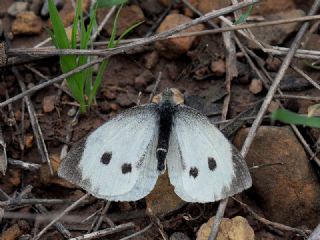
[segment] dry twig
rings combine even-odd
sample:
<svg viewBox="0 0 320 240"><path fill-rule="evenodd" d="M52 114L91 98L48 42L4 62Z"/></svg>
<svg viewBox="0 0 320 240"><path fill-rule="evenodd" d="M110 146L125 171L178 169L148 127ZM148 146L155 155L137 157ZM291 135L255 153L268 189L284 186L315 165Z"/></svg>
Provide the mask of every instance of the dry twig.
<svg viewBox="0 0 320 240"><path fill-rule="evenodd" d="M52 225L56 223L59 219L72 210L80 203L87 198L90 194L89 195L88 193L84 195L68 207L57 216L45 227L41 230L33 240L38 240Z"/></svg>
<svg viewBox="0 0 320 240"><path fill-rule="evenodd" d="M42 161L47 163L51 175L53 175L53 171L51 163L47 149L44 140L41 128L39 124L37 116L33 105L29 97L30 96L24 96L24 101L27 107L29 115L30 122L32 126L33 132L35 136L37 147L41 157ZM16 68L13 67L12 71L16 77L22 91L23 93L26 89L26 87L22 79L23 79L19 72Z"/></svg>
<svg viewBox="0 0 320 240"><path fill-rule="evenodd" d="M260 216L256 213L246 204L240 201L233 197L232 198L248 211L252 216L260 222L264 224L283 231L288 231L297 233L305 237L307 237L307 234L310 234L311 231L307 230L304 230L284 225L284 224L273 222Z"/></svg>
<svg viewBox="0 0 320 240"><path fill-rule="evenodd" d="M304 23L297 34L291 46L290 50L286 56L273 82L259 111L256 119L253 123L251 128L245 141L243 145L243 155L246 155L255 136L258 128L262 121L263 116L265 113L278 87L278 86L291 62L295 52L298 48L301 41L310 23ZM320 4L320 0L316 0L313 5L308 15L312 15L316 13L318 9Z"/></svg>
<svg viewBox="0 0 320 240"><path fill-rule="evenodd" d="M122 231L123 231L134 228L135 227L134 223L131 222L123 224L117 226L101 230L92 233L86 234L84 234L84 235L69 239L70 240L86 240L99 238L115 233Z"/></svg>

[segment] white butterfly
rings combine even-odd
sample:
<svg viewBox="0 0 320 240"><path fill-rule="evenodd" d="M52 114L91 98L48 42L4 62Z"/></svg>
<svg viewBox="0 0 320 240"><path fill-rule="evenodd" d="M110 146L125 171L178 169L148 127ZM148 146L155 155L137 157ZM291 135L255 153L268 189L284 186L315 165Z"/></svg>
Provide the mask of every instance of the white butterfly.
<svg viewBox="0 0 320 240"><path fill-rule="evenodd" d="M172 90L168 89L163 92L159 103L153 103L130 108L107 122L72 147L70 151L61 164L59 171L60 176L83 188L96 197L119 201L134 201L142 198L150 193L156 183L159 174L164 173L167 164L170 181L177 195L187 202L213 202L238 193L252 186L252 181L246 163L239 153L216 127L210 123L207 117L192 108L177 103L174 99Z"/></svg>

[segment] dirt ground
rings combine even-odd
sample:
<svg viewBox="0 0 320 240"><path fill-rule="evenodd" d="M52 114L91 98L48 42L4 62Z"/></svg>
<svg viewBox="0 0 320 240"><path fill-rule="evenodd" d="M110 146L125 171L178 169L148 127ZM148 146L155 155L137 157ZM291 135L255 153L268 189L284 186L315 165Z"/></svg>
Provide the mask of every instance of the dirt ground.
<svg viewBox="0 0 320 240"><path fill-rule="evenodd" d="M23 26L14 31L13 25L17 24L18 14L12 15L9 10L15 0L0 0L0 40L8 42L8 62L0 64L0 144L4 143L8 164L4 175L0 176L0 193L1 239L64 239L99 231L108 231L103 239L184 239L207 239L211 226L204 226L216 213L219 203L198 204L184 202L175 195L166 175L159 179L156 187L148 197L135 202L111 202L89 196L42 233L43 229L64 210L87 193L83 190L58 177L56 173L63 154L70 147L113 116L130 107L147 102L154 89L158 93L167 88L177 88L184 94L185 104L197 109L209 117L235 145L239 150L242 146L274 79L278 76L286 54L280 55L273 47L291 48L297 34L304 22L295 21L290 24L280 24L250 29L256 41L250 41L238 32L209 34L154 42L111 57L94 105L86 114L77 115L78 105L62 80L2 106L1 104L25 91L61 75L58 56L30 56L9 51L18 48L32 48L49 37L44 28L49 26L48 16L41 13L43 0L24 1L28 6L22 11L35 13L34 24L29 31ZM320 222L319 156L318 151L319 129L300 126L292 128L288 125L270 120L270 113L281 106L297 113L307 114L309 106L319 103L320 68L310 67L313 62L319 65L320 43L319 19L311 21L302 41L301 49L314 50L294 57L284 75L261 122L262 127L258 130L246 158L253 180L253 187L229 199L217 239L235 240L250 239L265 240L306 239ZM148 0L144 1L129 1L123 12L122 28L133 22L144 19L144 23L132 32L126 39L143 38L169 29L198 17L183 1ZM314 1L266 0L257 4L248 19L248 23L299 18L307 15ZM200 1L192 0L191 4L204 13L230 5L228 1ZM72 23L73 10L71 1L65 1L60 12L67 26ZM194 27L196 31L227 26L218 18ZM95 41L106 41L109 37L110 25L106 24ZM110 9L102 9L98 14L98 25ZM49 157L54 172L51 176L45 156ZM262 42L271 52L263 51L255 42ZM1 144L0 158L2 170L5 157ZM173 16L170 22L166 21L167 16ZM94 239L91 235L80 239ZM229 19L233 21L234 15L228 14ZM138 236L132 235L142 230ZM116 231L108 233L111 228Z"/></svg>

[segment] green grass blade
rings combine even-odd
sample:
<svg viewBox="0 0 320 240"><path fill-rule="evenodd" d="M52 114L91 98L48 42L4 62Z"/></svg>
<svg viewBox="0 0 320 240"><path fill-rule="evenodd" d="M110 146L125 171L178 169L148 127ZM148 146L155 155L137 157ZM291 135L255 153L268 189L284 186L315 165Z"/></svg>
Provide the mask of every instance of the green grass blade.
<svg viewBox="0 0 320 240"><path fill-rule="evenodd" d="M125 4L124 3L128 0L97 0L97 7L100 8L107 7L111 7L115 5Z"/></svg>
<svg viewBox="0 0 320 240"><path fill-rule="evenodd" d="M320 118L318 117L311 117L305 116L289 111L285 109L278 109L278 110L272 113L272 119L274 120L278 120L285 123L298 125L302 125L310 127L320 128Z"/></svg>
<svg viewBox="0 0 320 240"><path fill-rule="evenodd" d="M121 34L119 38L117 40L115 44L115 47L119 45L119 43L125 36L131 32L136 28L141 25L144 21L143 21L136 23L132 25L132 26L125 30L125 32Z"/></svg>
<svg viewBox="0 0 320 240"><path fill-rule="evenodd" d="M253 9L253 5L249 5L251 6L248 6L248 10L239 17L239 19L237 19L234 23L234 25L238 25L239 24L244 23L251 13Z"/></svg>
<svg viewBox="0 0 320 240"><path fill-rule="evenodd" d="M117 26L118 20L121 10L123 6L123 3L119 8L116 14L113 24L112 32L109 40L108 47L109 48L114 48L116 45L115 41L117 29Z"/></svg>
<svg viewBox="0 0 320 240"><path fill-rule="evenodd" d="M53 2L53 0L49 0L48 2L48 6L50 18L52 24L53 30L54 36L55 34L55 39L59 41L57 41L58 46L56 46L57 48L64 49L70 48L69 41L62 21L60 17L57 9Z"/></svg>
<svg viewBox="0 0 320 240"><path fill-rule="evenodd" d="M82 1L77 1L77 5L76 12L74 19L72 30L71 44L71 48L74 49L76 48L77 38L78 27L79 21L79 15L82 11Z"/></svg>
<svg viewBox="0 0 320 240"><path fill-rule="evenodd" d="M92 103L94 98L96 95L97 91L100 86L103 79L104 73L108 64L108 60L104 60L100 65L98 71L94 84L92 88L92 90L89 96L88 104L90 107Z"/></svg>

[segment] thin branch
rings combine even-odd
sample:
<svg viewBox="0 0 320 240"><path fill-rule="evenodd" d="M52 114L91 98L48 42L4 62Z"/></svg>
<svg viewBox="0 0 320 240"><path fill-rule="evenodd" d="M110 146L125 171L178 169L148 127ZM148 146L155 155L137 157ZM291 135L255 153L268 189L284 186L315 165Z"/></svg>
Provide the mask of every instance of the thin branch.
<svg viewBox="0 0 320 240"><path fill-rule="evenodd" d="M6 201L0 201L0 207L11 206L23 205L32 204L30 205L39 204L47 204L51 205L62 204L66 204L74 202L73 200L65 199L39 199L35 198L33 199L29 198L25 199L18 198L14 198Z"/></svg>
<svg viewBox="0 0 320 240"><path fill-rule="evenodd" d="M111 201L107 201L107 203L106 203L104 208L102 210L99 217L95 227L94 227L93 231L95 231L99 230L100 227L105 217L105 215L107 212L111 204ZM112 221L111 227L114 227L115 226L113 222Z"/></svg>
<svg viewBox="0 0 320 240"><path fill-rule="evenodd" d="M0 109L8 104L34 92L52 84L60 81L67 77L68 77L74 74L94 65L100 63L104 60L114 55L126 52L135 48L138 46L142 46L160 40L166 39L167 37L191 27L200 23L206 22L210 19L232 12L241 8L246 7L253 4L255 4L260 0L253 0L250 2L242 2L237 5L228 7L208 13L198 18L184 24L179 25L175 28L155 35L151 37L136 41L137 42L127 44L113 49L106 50L107 54L104 58L96 60L78 67L53 79L42 84L40 84L21 93L12 98L0 103Z"/></svg>
<svg viewBox="0 0 320 240"><path fill-rule="evenodd" d="M152 99L154 96L160 83L162 76L162 72L160 71L157 78L156 82L152 91L149 97L148 102L149 103L151 103Z"/></svg>
<svg viewBox="0 0 320 240"><path fill-rule="evenodd" d="M310 96L293 95L287 94L283 94L281 95L275 95L274 98L287 99L295 99L306 100L320 102L320 97Z"/></svg>
<svg viewBox="0 0 320 240"><path fill-rule="evenodd" d="M30 96L25 96L24 99L25 104L26 104L29 115L30 122L33 130L34 135L36 140L36 144L42 160L42 162L46 162L48 166L51 175L54 175L51 163L47 149L43 136L41 128L39 124L37 116L33 105L29 97ZM21 75L18 70L14 67L13 66L12 71L16 77L22 91L23 93L26 89L26 87L22 79L23 79Z"/></svg>
<svg viewBox="0 0 320 240"><path fill-rule="evenodd" d="M87 68L99 63L100 63L105 59L97 59L97 60L87 63L76 68L70 71L48 81L41 84L35 86L31 88L26 90L19 94L7 100L0 103L0 108L1 108L9 104L22 98L35 92L53 84L61 81L66 78L84 70Z"/></svg>
<svg viewBox="0 0 320 240"><path fill-rule="evenodd" d="M32 171L36 171L40 169L41 165L39 164L25 162L21 160L19 160L8 158L8 163L14 167L20 168L26 170Z"/></svg>
<svg viewBox="0 0 320 240"><path fill-rule="evenodd" d="M258 113L255 121L254 121L246 139L243 145L243 155L245 156L247 153L256 134L257 130L261 123L264 115L278 87L278 86L291 62L295 52L298 48L301 41L309 25L309 22L303 24L296 36L291 46L290 50L286 56L272 84ZM310 11L309 15L312 15L317 12L320 4L320 0L316 0Z"/></svg>
<svg viewBox="0 0 320 240"><path fill-rule="evenodd" d="M33 240L37 240L40 239L41 236L55 223L62 217L66 214L72 210L80 203L87 198L90 194L88 193L84 195L68 207L57 216L45 227L41 230Z"/></svg>
<svg viewBox="0 0 320 240"><path fill-rule="evenodd" d="M6 148L6 144L4 140L2 132L1 125L0 126L0 170L3 175L5 175L7 167L8 159L7 160Z"/></svg>
<svg viewBox="0 0 320 240"><path fill-rule="evenodd" d="M100 238L111 234L126 230L131 229L135 227L135 224L131 222L123 224L119 225L118 225L114 227L101 230L92 233L86 234L84 234L84 235L69 239L70 240L84 240Z"/></svg>
<svg viewBox="0 0 320 240"><path fill-rule="evenodd" d="M217 236L221 220L222 219L228 202L228 198L225 198L219 202L219 206L215 216L215 219L209 236L208 240L215 240Z"/></svg>
<svg viewBox="0 0 320 240"><path fill-rule="evenodd" d="M153 223L150 223L150 224L141 230L133 234L120 239L121 240L127 240L140 235L148 231L153 225Z"/></svg>
<svg viewBox="0 0 320 240"><path fill-rule="evenodd" d="M163 40L174 37L191 36L195 35L193 33L183 34L172 36L173 35L184 30L193 26L207 21L210 19L215 18L222 15L227 14L236 10L258 2L258 0L252 0L252 2L244 2L208 13L197 18L189 22L179 25L172 29L164 32L159 33L150 37L144 38L140 38L134 39L134 41L116 48L103 50L88 50L66 49L50 49L46 48L30 49L9 49L8 52L9 55L25 54L31 56L38 56L69 55L93 55L105 57L109 57L121 53L123 53L136 47L149 44L158 41ZM229 28L221 31L216 32L231 31L236 30L242 28L242 26L236 26L236 28ZM200 32L197 34L209 34L205 32Z"/></svg>
<svg viewBox="0 0 320 240"><path fill-rule="evenodd" d="M284 224L273 222L260 216L256 213L246 204L240 201L233 197L232 198L248 211L255 219L262 223L266 225L271 226L276 229L278 229L284 231L288 231L297 233L305 237L307 237L307 234L310 234L311 231L307 230L304 230L284 225Z"/></svg>
<svg viewBox="0 0 320 240"><path fill-rule="evenodd" d="M106 15L100 24L97 29L93 34L90 40L90 43L93 43L96 39L97 37L100 33L105 25L109 20L114 13L116 9L116 6L113 6Z"/></svg>

